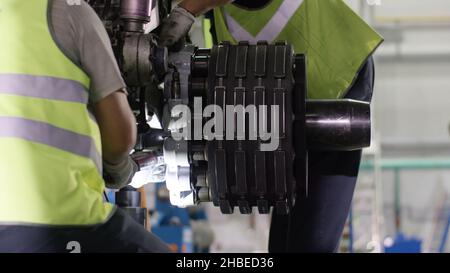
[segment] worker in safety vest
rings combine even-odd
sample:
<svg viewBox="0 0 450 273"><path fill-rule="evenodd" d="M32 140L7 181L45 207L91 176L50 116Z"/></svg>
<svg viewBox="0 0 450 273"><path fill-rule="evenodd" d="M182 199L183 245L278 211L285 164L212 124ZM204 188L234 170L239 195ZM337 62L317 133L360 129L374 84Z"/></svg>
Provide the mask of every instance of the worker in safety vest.
<svg viewBox="0 0 450 273"><path fill-rule="evenodd" d="M305 53L307 58L308 99L331 99L348 98L366 101L371 101L374 82L374 64L371 56L383 41L382 37L378 34L341 0L237 0L232 3L215 9L206 16L211 19L211 29L215 42L228 41L235 44L240 41L248 41L252 43L263 40L270 42L283 40L293 45L296 53ZM273 252L293 251L298 252L331 252L336 251L348 214L356 182L362 151L351 152L311 152L309 156L309 186L308 197L300 196L290 216L273 215L269 244L269 250ZM187 33L179 26L175 36L171 37L166 45L170 46L181 37Z"/></svg>
<svg viewBox="0 0 450 273"><path fill-rule="evenodd" d="M129 155L136 142L136 121L127 101L126 87L112 50L110 40L102 23L92 8L85 1L47 0L20 1L14 0L0 0L0 123L0 252L169 252L168 247L117 207L102 200L105 185L116 190L130 184L138 188L132 179L139 167ZM205 6L210 7L210 0L196 1L206 3L200 11L188 1L187 9L182 9L183 17L193 22L193 14L204 11ZM106 182L103 178L103 171L109 176Z"/></svg>

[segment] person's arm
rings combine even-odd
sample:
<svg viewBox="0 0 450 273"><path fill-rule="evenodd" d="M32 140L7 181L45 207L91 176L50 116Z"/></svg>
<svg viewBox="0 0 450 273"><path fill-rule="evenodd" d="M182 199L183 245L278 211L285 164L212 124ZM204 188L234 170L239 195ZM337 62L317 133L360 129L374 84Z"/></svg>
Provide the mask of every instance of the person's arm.
<svg viewBox="0 0 450 273"><path fill-rule="evenodd" d="M136 141L136 121L127 101L126 94L120 91L113 93L96 103L93 108L93 112L98 122L101 134L102 142L103 157L106 162L110 164L117 164L126 159L134 146Z"/></svg>
<svg viewBox="0 0 450 273"><path fill-rule="evenodd" d="M98 123L100 130L102 142L103 162L106 186L113 189L119 189L128 185L139 168L129 155L136 142L137 131L135 118L130 108L125 93L121 90L117 91L102 99L93 106L93 113Z"/></svg>
<svg viewBox="0 0 450 273"><path fill-rule="evenodd" d="M106 186L110 188L118 189L129 184L138 169L136 163L128 156L136 141L136 121L127 101L126 85L123 79L111 46L110 40L103 24L97 14L86 2L82 1L80 5L69 5L64 1L52 1L51 18L52 33L56 42L63 52L89 76L91 84L89 91L89 108L97 120L100 130L102 141L103 163Z"/></svg>

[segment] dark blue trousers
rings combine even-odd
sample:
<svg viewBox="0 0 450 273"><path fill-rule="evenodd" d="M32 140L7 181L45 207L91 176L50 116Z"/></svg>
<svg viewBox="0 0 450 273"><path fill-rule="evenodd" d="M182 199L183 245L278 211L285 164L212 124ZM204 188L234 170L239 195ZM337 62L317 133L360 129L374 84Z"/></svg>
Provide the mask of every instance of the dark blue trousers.
<svg viewBox="0 0 450 273"><path fill-rule="evenodd" d="M119 208L118 208L106 223L87 227L54 227L34 225L0 225L0 253L109 253L166 253L170 252L168 246Z"/></svg>
<svg viewBox="0 0 450 273"><path fill-rule="evenodd" d="M269 241L269 252L333 252L337 250L342 232L350 209L357 178L361 157L361 151L352 151L348 152L309 152L309 176L308 180L309 190L307 197L300 195L290 215L286 216L273 215ZM370 102L372 97L375 76L373 59L369 58L359 74L354 84L347 94L346 98Z"/></svg>

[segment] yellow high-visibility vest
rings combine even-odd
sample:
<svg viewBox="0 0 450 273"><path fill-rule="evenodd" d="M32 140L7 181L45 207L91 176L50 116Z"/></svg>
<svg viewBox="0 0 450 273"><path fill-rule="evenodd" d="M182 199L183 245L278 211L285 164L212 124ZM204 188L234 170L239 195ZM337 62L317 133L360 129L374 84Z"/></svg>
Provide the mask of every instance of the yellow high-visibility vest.
<svg viewBox="0 0 450 273"><path fill-rule="evenodd" d="M284 40L293 45L295 52L306 54L307 62L308 97L314 99L335 99L344 97L356 78L358 73L368 58L383 41L383 38L368 25L349 7L341 0L273 0L263 8L256 10L247 10L232 4L214 10L215 28L219 42L224 41L235 43L239 41L247 41L254 43L260 40L271 42Z"/></svg>
<svg viewBox="0 0 450 273"><path fill-rule="evenodd" d="M0 224L82 225L98 224L107 220L113 209L113 205L104 203L102 194L105 186L102 176L102 162L100 130L95 120L90 114L87 107L89 96L90 78L60 50L54 40L48 22L48 12L51 1L45 0L0 0L0 152Z"/></svg>

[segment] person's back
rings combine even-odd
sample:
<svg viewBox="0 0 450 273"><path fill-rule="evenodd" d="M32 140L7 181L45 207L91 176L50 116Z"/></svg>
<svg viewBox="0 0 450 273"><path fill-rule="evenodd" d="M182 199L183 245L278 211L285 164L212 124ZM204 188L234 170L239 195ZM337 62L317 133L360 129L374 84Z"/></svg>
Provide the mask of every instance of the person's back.
<svg viewBox="0 0 450 273"><path fill-rule="evenodd" d="M343 0L333 1L309 0L238 0L231 4L214 10L214 20L215 30L218 42L227 41L234 43L241 40L253 43L263 40L270 42L285 41L292 45L297 54L306 54L307 62L308 95L309 99L335 99L344 97L356 79L358 73L371 55L383 41L382 37L377 33L354 12Z"/></svg>
<svg viewBox="0 0 450 273"><path fill-rule="evenodd" d="M102 223L109 215L113 206L103 203L102 194L104 187L102 176L102 164L100 131L96 122L90 115L88 109L90 80L89 76L65 56L53 39L47 20L47 1L42 0L34 1L2 1L2 13L0 17L0 34L4 39L0 53L0 148L2 152L0 159L0 185L3 189L0 194L0 222L12 223L59 225L85 225Z"/></svg>
<svg viewBox="0 0 450 273"><path fill-rule="evenodd" d="M106 170L110 178L105 184L111 188L120 188L130 183L138 167L129 156L136 139L136 121L127 101L124 82L114 56L108 36L101 21L90 6L83 1L75 6L64 0L36 0L30 1L0 0L0 33L2 40L0 57L0 168L0 252L61 252L73 249L84 252L103 252L107 251L126 252L167 252L168 248L125 213L111 204L102 202L105 185L102 169Z"/></svg>

